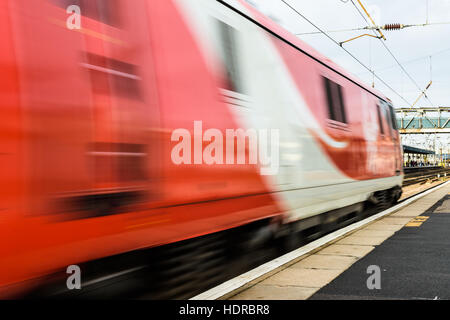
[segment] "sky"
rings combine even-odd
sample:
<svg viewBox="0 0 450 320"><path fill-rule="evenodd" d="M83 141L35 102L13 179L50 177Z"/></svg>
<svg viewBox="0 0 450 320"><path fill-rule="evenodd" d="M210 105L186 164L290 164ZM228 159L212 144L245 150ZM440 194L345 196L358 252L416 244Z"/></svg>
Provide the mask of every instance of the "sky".
<svg viewBox="0 0 450 320"><path fill-rule="evenodd" d="M411 106L432 79L433 83L427 92L428 99L422 97L414 107L439 106L450 106L450 0L360 0L378 25L396 23L405 24L423 24L427 22L432 25L406 28L401 30L383 31L387 41L369 37L363 37L342 45L388 84L394 91L387 87L337 45L323 34L301 34L319 31L291 9L281 0L247 0L255 5L258 9L304 41L366 83L375 87L391 99L396 108ZM324 31L331 31L364 27L368 25L350 0L284 0ZM374 34L369 30L327 33L338 42L366 33ZM424 147L430 138L415 136L415 139L408 139L408 144ZM386 45L413 80L406 75L381 42ZM450 145L450 135L446 134L441 141L446 145ZM353 0L358 9L363 12L357 0ZM448 22L448 24L432 24Z"/></svg>

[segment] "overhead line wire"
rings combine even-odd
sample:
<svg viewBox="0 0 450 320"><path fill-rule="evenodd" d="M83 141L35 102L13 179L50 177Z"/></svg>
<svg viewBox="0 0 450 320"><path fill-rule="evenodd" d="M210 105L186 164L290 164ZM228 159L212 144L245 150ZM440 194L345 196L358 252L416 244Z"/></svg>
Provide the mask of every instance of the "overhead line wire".
<svg viewBox="0 0 450 320"><path fill-rule="evenodd" d="M380 81L388 88L404 101L409 105L413 105L409 102L401 95L388 84L373 71L362 62L354 55L352 53L342 46L334 39L319 27L316 25L288 3L284 0L281 0L282 2L297 14L313 26L322 33L333 42L337 45L348 54L362 66L370 72Z"/></svg>
<svg viewBox="0 0 450 320"><path fill-rule="evenodd" d="M424 93L426 89L422 89L417 83L406 70L403 66L388 47L384 42L383 40L379 39L384 47L400 67L402 70L414 84L419 90L420 92ZM356 5L353 0L351 0L351 2L355 8L368 25L370 26L370 24L366 18ZM433 104L429 98L428 98L425 93L425 97L432 106ZM375 35L375 30L372 30Z"/></svg>

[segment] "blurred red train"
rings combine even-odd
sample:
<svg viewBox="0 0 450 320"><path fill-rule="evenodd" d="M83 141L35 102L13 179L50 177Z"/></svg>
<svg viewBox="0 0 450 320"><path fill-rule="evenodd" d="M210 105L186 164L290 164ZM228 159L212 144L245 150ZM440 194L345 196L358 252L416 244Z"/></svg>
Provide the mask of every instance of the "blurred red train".
<svg viewBox="0 0 450 320"><path fill-rule="evenodd" d="M351 212L359 212L366 201L395 201L400 197L402 182L401 151L392 104L382 94L367 86L275 24L243 1L178 0L4 0L0 2L0 147L0 297L17 297L44 284L48 276L75 264L195 238L259 221L274 234L295 224L301 228L320 226ZM175 164L170 157L173 149L172 132L180 127L193 132L194 121L202 121L203 129L277 129L279 135L279 159L279 168L271 175L261 175L260 164ZM66 23L73 13L65 11L72 4L81 8L81 29L69 29Z"/></svg>

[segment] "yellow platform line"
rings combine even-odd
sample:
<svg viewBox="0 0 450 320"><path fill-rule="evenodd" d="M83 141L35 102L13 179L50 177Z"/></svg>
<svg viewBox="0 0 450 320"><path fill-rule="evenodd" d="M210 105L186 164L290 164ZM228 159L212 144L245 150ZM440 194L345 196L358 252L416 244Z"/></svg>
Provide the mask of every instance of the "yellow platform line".
<svg viewBox="0 0 450 320"><path fill-rule="evenodd" d="M420 216L413 218L411 221L404 226L408 227L420 227L423 223L424 222L430 217L427 216Z"/></svg>

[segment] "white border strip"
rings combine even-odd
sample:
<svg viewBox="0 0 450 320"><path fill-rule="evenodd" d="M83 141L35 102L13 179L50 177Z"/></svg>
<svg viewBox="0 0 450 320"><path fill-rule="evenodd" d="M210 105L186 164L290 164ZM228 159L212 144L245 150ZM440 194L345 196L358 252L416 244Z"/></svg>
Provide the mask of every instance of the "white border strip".
<svg viewBox="0 0 450 320"><path fill-rule="evenodd" d="M306 245L262 265L239 276L229 280L221 284L190 299L191 300L215 300L233 291L262 276L267 273L272 271L301 256L306 254L313 250L322 246L329 242L334 240L346 234L386 215L388 215L433 192L449 184L449 181L410 198L393 207L372 216L331 233Z"/></svg>

